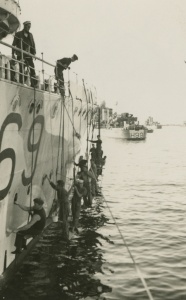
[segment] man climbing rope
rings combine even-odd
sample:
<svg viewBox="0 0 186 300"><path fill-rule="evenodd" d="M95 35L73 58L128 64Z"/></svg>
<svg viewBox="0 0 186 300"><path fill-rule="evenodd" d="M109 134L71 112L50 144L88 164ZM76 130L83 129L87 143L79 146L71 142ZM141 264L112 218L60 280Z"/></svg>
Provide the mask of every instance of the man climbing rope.
<svg viewBox="0 0 186 300"><path fill-rule="evenodd" d="M64 58L57 60L56 66L54 70L56 80L58 81L58 85L60 90L61 95L63 96L65 95L65 91L64 80L63 71L67 69L71 63L79 59L75 53L71 58Z"/></svg>

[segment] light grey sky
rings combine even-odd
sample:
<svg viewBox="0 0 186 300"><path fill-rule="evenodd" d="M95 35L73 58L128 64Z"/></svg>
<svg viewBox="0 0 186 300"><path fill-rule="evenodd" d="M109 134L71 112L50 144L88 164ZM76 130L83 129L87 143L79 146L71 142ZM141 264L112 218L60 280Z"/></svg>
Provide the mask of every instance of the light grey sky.
<svg viewBox="0 0 186 300"><path fill-rule="evenodd" d="M184 61L186 57L186 0L52 0L19 0L22 11L21 21L32 20L32 26L31 31L34 36L37 48L37 56L43 51L45 59L54 63L57 59L70 56L75 53L79 56L79 60L71 65L71 70L79 74L79 81L83 77L88 84L96 86L99 100L105 100L108 106L113 106L116 101L118 102L118 111L134 113L142 121L151 115L158 121L165 123L170 122L182 123L186 118L186 65Z"/></svg>

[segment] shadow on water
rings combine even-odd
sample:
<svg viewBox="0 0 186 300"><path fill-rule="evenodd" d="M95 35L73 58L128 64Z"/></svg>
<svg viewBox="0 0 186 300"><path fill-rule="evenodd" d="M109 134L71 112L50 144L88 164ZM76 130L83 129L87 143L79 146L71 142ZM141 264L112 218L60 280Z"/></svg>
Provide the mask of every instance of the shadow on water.
<svg viewBox="0 0 186 300"><path fill-rule="evenodd" d="M0 293L1 299L12 300L27 300L37 299L56 300L61 299L66 300L87 299L100 299L101 294L112 291L111 287L104 285L97 279L92 277L97 273L102 272L102 265L104 261L103 257L103 253L99 246L100 246L103 239L109 243L113 243L109 238L97 233L96 230L105 225L109 220L103 213L103 207L102 200L100 197L92 209L83 210L81 216L80 223L82 230L79 235L67 242L62 239L62 229L60 223L52 223L34 249L29 255L19 270L15 275L13 279Z"/></svg>

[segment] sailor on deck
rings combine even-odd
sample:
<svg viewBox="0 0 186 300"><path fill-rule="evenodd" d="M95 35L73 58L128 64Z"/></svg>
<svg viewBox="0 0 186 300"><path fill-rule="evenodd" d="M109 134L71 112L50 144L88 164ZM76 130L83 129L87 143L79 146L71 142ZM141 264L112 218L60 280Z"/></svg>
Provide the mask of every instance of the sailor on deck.
<svg viewBox="0 0 186 300"><path fill-rule="evenodd" d="M54 70L55 74L55 77L58 82L59 87L61 95L64 96L65 94L64 80L63 71L67 69L71 63L79 59L75 53L71 58L64 58L57 60L56 66Z"/></svg>
<svg viewBox="0 0 186 300"><path fill-rule="evenodd" d="M31 27L31 23L30 21L26 21L23 23L24 27L23 30L16 33L14 38L12 46L14 46L25 51L34 55L36 54L36 49L34 39L32 33L29 32ZM31 85L33 88L36 84L36 79L35 68L34 64L33 59L29 54L23 54L24 63L29 66L30 70L31 81ZM15 60L15 53L17 56L17 60L21 61L22 58L21 53L20 51L16 51L15 49L12 49L12 56ZM24 69L21 63L20 64L20 72L23 73L24 73ZM23 79L23 75L21 75L20 78L21 82L23 82L22 77Z"/></svg>

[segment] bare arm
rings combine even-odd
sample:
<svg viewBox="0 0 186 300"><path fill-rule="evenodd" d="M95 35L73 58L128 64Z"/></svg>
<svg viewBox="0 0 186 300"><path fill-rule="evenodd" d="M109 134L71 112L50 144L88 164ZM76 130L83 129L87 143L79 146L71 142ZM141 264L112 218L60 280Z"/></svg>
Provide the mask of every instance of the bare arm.
<svg viewBox="0 0 186 300"><path fill-rule="evenodd" d="M94 179L97 181L95 172L94 171L91 166L90 171L90 172L93 176L93 180Z"/></svg>
<svg viewBox="0 0 186 300"><path fill-rule="evenodd" d="M84 190L81 194L79 191L77 187L75 185L75 188L74 188L78 196L81 197L85 195L86 194L86 190Z"/></svg>
<svg viewBox="0 0 186 300"><path fill-rule="evenodd" d="M78 196L81 197L84 195L80 193L79 193L78 189L75 185L75 188L74 188Z"/></svg>
<svg viewBox="0 0 186 300"><path fill-rule="evenodd" d="M30 222L26 225L20 228L19 228L13 232L15 232L24 231L28 229L32 226L38 221L42 218L38 215L36 214L35 214Z"/></svg>
<svg viewBox="0 0 186 300"><path fill-rule="evenodd" d="M50 180L48 177L49 176L45 177L48 179L49 183L54 190L55 188L56 192L58 189L56 185L51 181Z"/></svg>
<svg viewBox="0 0 186 300"><path fill-rule="evenodd" d="M93 179L95 179L95 176L91 173L93 172L87 171L88 178L89 177Z"/></svg>
<svg viewBox="0 0 186 300"><path fill-rule="evenodd" d="M93 143L97 143L97 140L88 140L88 141Z"/></svg>
<svg viewBox="0 0 186 300"><path fill-rule="evenodd" d="M19 206L22 210L27 211L33 210L31 209L34 207L23 206L25 205L19 204L15 202L15 205Z"/></svg>
<svg viewBox="0 0 186 300"><path fill-rule="evenodd" d="M69 195L74 187L74 186L73 184L67 193L68 197Z"/></svg>

